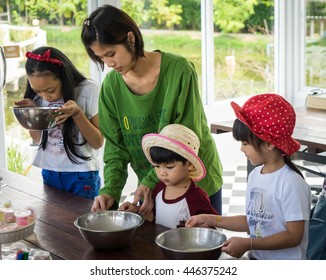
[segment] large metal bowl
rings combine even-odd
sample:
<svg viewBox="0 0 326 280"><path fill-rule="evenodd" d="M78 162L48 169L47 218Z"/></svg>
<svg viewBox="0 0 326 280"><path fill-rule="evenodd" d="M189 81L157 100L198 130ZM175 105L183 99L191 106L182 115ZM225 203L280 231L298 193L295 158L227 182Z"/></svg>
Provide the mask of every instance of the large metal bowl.
<svg viewBox="0 0 326 280"><path fill-rule="evenodd" d="M155 240L156 244L160 247L162 252L166 259L187 260L198 260L203 259L212 260L212 259L216 260L220 257L221 253L221 248L226 238L225 234L223 234L220 230L209 228L204 228L195 227L191 228L177 228L166 231L158 235Z"/></svg>
<svg viewBox="0 0 326 280"><path fill-rule="evenodd" d="M81 216L74 221L75 226L78 228L83 238L92 245L95 249L106 250L113 250L128 246L133 239L135 235L137 228L143 224L144 218L139 215L134 213L116 210L110 210L108 211L94 212L85 214Z"/></svg>
<svg viewBox="0 0 326 280"><path fill-rule="evenodd" d="M16 118L20 125L26 129L31 130L48 130L56 127L55 118L59 113L54 113L57 108L53 107L12 107L13 112Z"/></svg>

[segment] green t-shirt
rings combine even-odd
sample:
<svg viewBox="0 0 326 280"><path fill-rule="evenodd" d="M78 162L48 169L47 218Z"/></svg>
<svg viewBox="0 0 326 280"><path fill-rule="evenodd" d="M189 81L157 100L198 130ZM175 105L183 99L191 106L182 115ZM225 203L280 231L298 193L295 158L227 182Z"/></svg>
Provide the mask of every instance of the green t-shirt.
<svg viewBox="0 0 326 280"><path fill-rule="evenodd" d="M104 159L104 187L100 189L100 194L110 194L118 204L127 178L127 167L129 162L135 172L140 183L153 189L158 181L155 171L142 152L141 139L146 133L159 133L164 126L174 123L182 124L193 130L200 139L201 144L199 155L205 165L207 172L206 177L195 184L201 187L210 195L215 193L222 187L222 168L214 140L208 126L198 87L198 80L194 65L183 57L168 53L161 52L161 66L159 78L157 84L153 90L147 94L141 96L133 94L128 88L119 73L115 71L110 71L105 78L101 87L99 103L99 127L105 138Z"/></svg>

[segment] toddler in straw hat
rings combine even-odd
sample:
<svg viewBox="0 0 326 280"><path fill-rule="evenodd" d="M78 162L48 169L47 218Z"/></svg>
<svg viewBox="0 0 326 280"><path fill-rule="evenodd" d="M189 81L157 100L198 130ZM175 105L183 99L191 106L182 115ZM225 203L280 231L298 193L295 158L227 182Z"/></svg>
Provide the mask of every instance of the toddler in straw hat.
<svg viewBox="0 0 326 280"><path fill-rule="evenodd" d="M233 102L231 104L237 118L234 123L233 130L233 135L236 140L241 142L241 150L252 164L257 166L248 176L248 182L246 198L246 214L235 216L198 215L190 218L186 223L187 227L197 226L216 227L234 231L249 232L249 238L232 237L225 241L222 250L234 257L241 257L247 250L251 259L306 259L306 253L308 241L308 233L310 210L310 189L297 167L291 162L290 155L298 151L300 145L292 136L295 123L295 112L291 104L278 94L268 93L254 96L247 100L242 107Z"/></svg>
<svg viewBox="0 0 326 280"><path fill-rule="evenodd" d="M179 124L171 124L164 127L159 134L146 134L142 140L142 147L145 155L154 168L160 181L153 191L153 198L155 202L153 212L145 218L156 223L171 228L175 228L179 226L184 226L184 222L193 215L206 213L209 214L217 214L216 210L211 206L209 198L206 192L193 183L200 180L206 176L206 170L204 164L198 156L198 152L200 145L197 135L191 129ZM129 202L125 202L120 206L120 210L137 212L140 207Z"/></svg>

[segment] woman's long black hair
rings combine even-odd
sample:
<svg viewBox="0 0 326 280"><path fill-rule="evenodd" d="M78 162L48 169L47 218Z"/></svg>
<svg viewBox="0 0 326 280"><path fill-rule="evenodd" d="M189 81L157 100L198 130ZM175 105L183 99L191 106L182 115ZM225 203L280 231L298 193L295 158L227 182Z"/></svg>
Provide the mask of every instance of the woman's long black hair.
<svg viewBox="0 0 326 280"><path fill-rule="evenodd" d="M237 118L234 122L232 131L234 139L238 141L246 142L250 144L254 147L256 151L260 152L261 150L261 145L265 142L259 138L242 122L238 119ZM289 155L285 155L283 156L285 164L287 165L293 170L297 173L303 178L304 178L303 174L301 172L292 161L290 156ZM284 154L284 152L280 150L281 153Z"/></svg>
<svg viewBox="0 0 326 280"><path fill-rule="evenodd" d="M62 91L64 102L70 100L74 100L74 89L87 78L81 74L72 63L67 56L57 49L52 47L44 46L45 47L40 47L32 51L32 53L42 55L47 51L50 50L50 57L58 60L63 64L52 63L45 61L40 61L29 57L25 65L26 74L29 76L36 74L47 74L52 76L56 79L60 79L62 86ZM86 140L82 143L75 143L73 140L78 133L73 120L71 117L66 120L62 126L63 140L64 148L70 161L74 163L80 163L77 158L84 160L89 160L92 158L84 156L78 152L76 147L86 144ZM35 99L37 95L31 87L29 81L27 81L24 97L25 98ZM43 131L40 146L43 150L46 148L48 136L48 131Z"/></svg>

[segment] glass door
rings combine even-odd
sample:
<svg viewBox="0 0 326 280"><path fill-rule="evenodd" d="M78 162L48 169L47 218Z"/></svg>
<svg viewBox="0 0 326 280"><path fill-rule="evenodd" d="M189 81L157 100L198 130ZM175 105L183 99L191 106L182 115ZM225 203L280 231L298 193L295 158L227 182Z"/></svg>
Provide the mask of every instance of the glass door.
<svg viewBox="0 0 326 280"><path fill-rule="evenodd" d="M311 87L313 91L319 92L326 88L326 25L326 0L306 0L306 50L305 54L306 76L306 87Z"/></svg>

